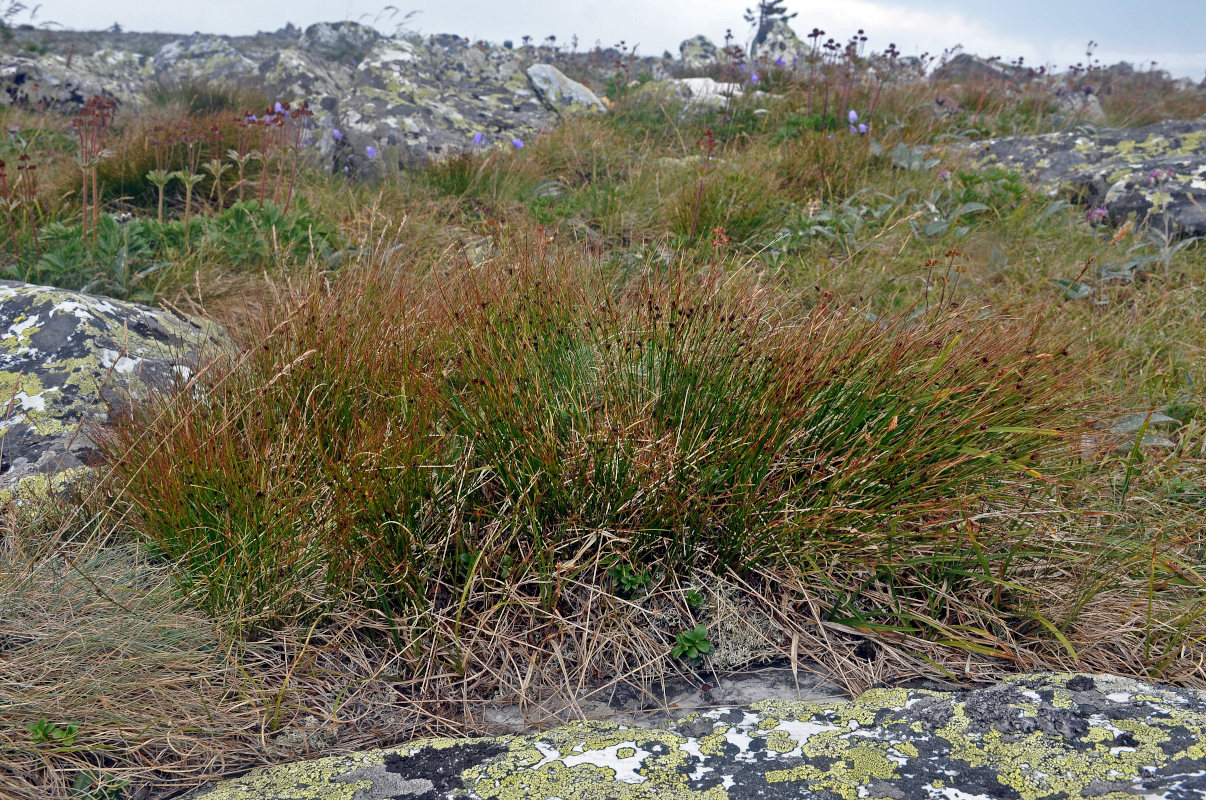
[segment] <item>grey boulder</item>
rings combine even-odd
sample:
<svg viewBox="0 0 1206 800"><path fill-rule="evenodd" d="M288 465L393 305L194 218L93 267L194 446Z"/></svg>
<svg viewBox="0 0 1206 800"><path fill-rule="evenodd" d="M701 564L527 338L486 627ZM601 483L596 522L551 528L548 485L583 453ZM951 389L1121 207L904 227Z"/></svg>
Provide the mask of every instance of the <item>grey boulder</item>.
<svg viewBox="0 0 1206 800"><path fill-rule="evenodd" d="M106 420L110 404L119 407L186 383L206 359L226 351L229 343L224 333L212 324L138 304L12 281L0 281L0 474L0 496L17 494L47 483L58 489L96 463L99 456L88 434L87 424Z"/></svg>
<svg viewBox="0 0 1206 800"><path fill-rule="evenodd" d="M601 99L584 85L570 79L554 66L547 64L535 64L527 69L526 73L535 91L547 108L562 116L585 113L604 112L608 109Z"/></svg>

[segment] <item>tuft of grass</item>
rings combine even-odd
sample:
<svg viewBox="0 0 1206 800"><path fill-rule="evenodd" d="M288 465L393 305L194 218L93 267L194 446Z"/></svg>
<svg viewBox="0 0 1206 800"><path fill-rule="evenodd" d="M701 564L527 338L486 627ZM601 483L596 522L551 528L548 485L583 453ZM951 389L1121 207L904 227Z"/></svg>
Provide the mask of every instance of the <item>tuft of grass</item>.
<svg viewBox="0 0 1206 800"><path fill-rule="evenodd" d="M263 88L248 84L215 81L203 79L183 79L179 80L162 80L152 85L145 94L152 107L182 111L193 116L220 115L224 117L238 117L249 111L257 111L272 104L272 99Z"/></svg>
<svg viewBox="0 0 1206 800"><path fill-rule="evenodd" d="M613 555L685 578L693 568L748 571L776 567L823 571L856 564L874 568L876 556L999 497L1052 478L1039 471L1066 446L1064 432L1075 429L1079 369L1067 353L1047 346L1035 324L937 309L911 321L878 321L824 308L785 314L776 295L736 276L674 277L614 285L569 257L523 242L498 261L456 274L420 291L370 271L316 288L267 324L247 358L197 395L139 413L101 439L115 466L111 489L126 522L162 556L181 564L181 585L212 611L293 618L321 597L351 591L368 603L401 609L429 607L428 585L463 568L462 555L493 554L475 567L498 580L501 564L546 586L584 551Z"/></svg>

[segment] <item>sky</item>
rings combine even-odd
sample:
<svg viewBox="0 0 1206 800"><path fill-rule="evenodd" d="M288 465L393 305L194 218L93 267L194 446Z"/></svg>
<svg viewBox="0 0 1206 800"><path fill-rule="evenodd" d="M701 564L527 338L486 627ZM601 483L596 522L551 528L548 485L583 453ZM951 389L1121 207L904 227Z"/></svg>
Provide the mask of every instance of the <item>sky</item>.
<svg viewBox="0 0 1206 800"><path fill-rule="evenodd" d="M624 41L641 55L659 55L666 49L677 55L679 42L701 32L719 44L729 27L743 44L750 32L742 11L755 0L422 0L395 0L397 7L364 0L210 0L154 2L147 0L43 0L33 22L80 30L106 28L118 22L125 30L191 33L195 31L234 35L274 30L290 22L302 28L317 21L357 20L389 33L399 25L422 34L449 33L495 42L511 39L518 44L526 34L538 42L551 34L566 46L576 34L581 49ZM871 50L881 50L894 42L903 55L937 54L958 44L967 52L1063 68L1085 60L1088 42L1098 42L1093 57L1105 64L1126 61L1145 69L1152 61L1175 76L1202 80L1206 73L1206 0L1051 0L786 0L787 11L799 13L791 24L802 37L815 26L842 42L863 27ZM29 21L27 12L15 22Z"/></svg>

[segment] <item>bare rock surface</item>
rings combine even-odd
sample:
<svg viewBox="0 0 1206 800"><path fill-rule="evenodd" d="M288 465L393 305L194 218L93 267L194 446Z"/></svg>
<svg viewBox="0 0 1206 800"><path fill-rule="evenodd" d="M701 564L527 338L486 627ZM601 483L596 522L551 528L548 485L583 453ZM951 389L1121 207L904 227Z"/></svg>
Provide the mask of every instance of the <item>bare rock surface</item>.
<svg viewBox="0 0 1206 800"><path fill-rule="evenodd" d="M216 355L226 346L225 334L211 324L145 306L81 293L9 281L0 281L0 396L0 493L15 491L23 482L49 481L54 485L96 463L96 449L87 434L85 422L105 420L110 403L118 407L132 399L145 398L149 392L168 390L192 377L204 357Z"/></svg>
<svg viewBox="0 0 1206 800"><path fill-rule="evenodd" d="M659 724L580 722L537 733L465 740L438 739L267 768L186 793L187 800L384 800L388 798L534 800L605 798L648 798L718 800L867 798L968 800L1060 798L1201 798L1206 791L1206 698L1201 691L1165 688L1111 676L1033 674L1017 676L990 688L949 692L876 688L849 702L766 699L743 706L699 710Z"/></svg>

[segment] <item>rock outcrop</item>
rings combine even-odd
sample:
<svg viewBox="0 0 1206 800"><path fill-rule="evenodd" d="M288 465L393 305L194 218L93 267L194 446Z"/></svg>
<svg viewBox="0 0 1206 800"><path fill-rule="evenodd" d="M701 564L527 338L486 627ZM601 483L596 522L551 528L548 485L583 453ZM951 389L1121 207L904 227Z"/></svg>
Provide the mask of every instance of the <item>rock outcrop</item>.
<svg viewBox="0 0 1206 800"><path fill-rule="evenodd" d="M57 487L96 462L97 455L86 429L87 423L106 419L109 405L120 406L132 398L144 398L152 391L168 390L188 380L206 357L219 354L227 344L225 334L211 324L133 303L11 281L0 281L0 407L0 495L34 488L39 482Z"/></svg>
<svg viewBox="0 0 1206 800"><path fill-rule="evenodd" d="M451 35L421 36L403 33L389 38L358 22L314 24L291 39L278 32L270 42L251 37L225 37L197 34L160 43L151 55L108 48L86 56L75 52L9 57L0 64L0 103L33 105L69 112L77 110L93 95L107 96L134 107L146 102L148 89L174 82L258 83L281 101L309 101L317 131L312 137L323 160L339 171L362 173L374 153L385 159L387 148L402 161L442 157L469 150L477 132L489 143L508 145L515 139L526 140L567 114L606 111L606 106L588 85L570 79L555 66L538 60L547 54L541 48L512 49ZM596 65L589 57L579 60L599 71L614 70L614 61L600 60Z"/></svg>
<svg viewBox="0 0 1206 800"><path fill-rule="evenodd" d="M1206 236L1206 117L1193 121L1169 121L1135 129L1102 131L1098 133L1069 132L989 139L966 148L979 164L998 164L1018 171L1050 196L1067 196L1119 224L1130 219L1176 237Z"/></svg>
<svg viewBox="0 0 1206 800"><path fill-rule="evenodd" d="M720 54L719 48L709 39L701 34L683 41L680 45L680 57L683 67L689 70L695 70L708 69L714 66Z"/></svg>
<svg viewBox="0 0 1206 800"><path fill-rule="evenodd" d="M554 798L647 798L716 800L766 798L889 798L903 800L966 798L1200 798L1206 788L1206 693L1162 688L1116 677L1077 675L1021 675L991 688L954 692L873 689L854 702L815 703L769 700L744 707L695 712L665 725L647 727L583 722L540 733L473 740L427 740L396 747L268 768L187 793L188 800L297 800L320 797L330 800L492 798L507 800Z"/></svg>

